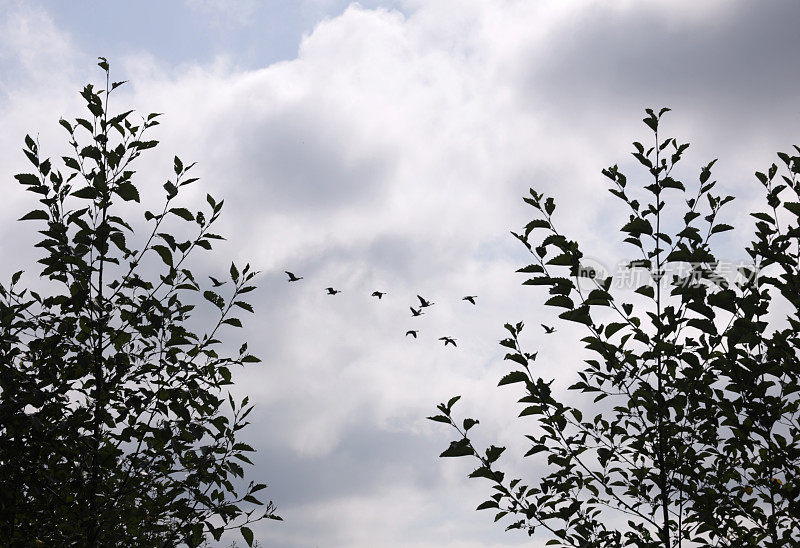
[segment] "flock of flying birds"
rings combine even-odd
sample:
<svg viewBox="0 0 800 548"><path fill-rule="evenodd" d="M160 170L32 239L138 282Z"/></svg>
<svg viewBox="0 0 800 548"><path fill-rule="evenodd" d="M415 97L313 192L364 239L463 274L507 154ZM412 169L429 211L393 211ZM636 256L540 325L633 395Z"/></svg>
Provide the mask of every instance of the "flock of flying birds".
<svg viewBox="0 0 800 548"><path fill-rule="evenodd" d="M410 306L411 316L415 318L424 314L423 309L431 306L435 304L419 295L416 295L420 303L417 308ZM456 338L448 336L444 336L437 339L443 342L445 347L449 344L457 348ZM296 282L302 280L303 276L297 276L293 273L289 271L284 271L288 277L288 282ZM467 295L461 299L470 303L476 306L477 295ZM327 287L324 291L329 295L334 296L342 292L332 287ZM387 292L375 291L370 296L381 299ZM405 336L411 336L416 339L418 334L419 330L408 330ZM555 332L555 328L541 324L546 333L550 334Z"/></svg>

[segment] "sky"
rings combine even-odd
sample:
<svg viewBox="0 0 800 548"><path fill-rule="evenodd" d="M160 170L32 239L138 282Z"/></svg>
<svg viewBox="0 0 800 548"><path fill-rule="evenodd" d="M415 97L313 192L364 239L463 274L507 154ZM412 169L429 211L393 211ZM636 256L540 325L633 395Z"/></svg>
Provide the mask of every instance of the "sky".
<svg viewBox="0 0 800 548"><path fill-rule="evenodd" d="M99 82L98 55L110 59L113 80L129 80L118 96L118 109L165 113L155 135L162 143L141 161L138 174L145 201L156 198L177 153L201 178L187 200L198 204L207 192L226 201L219 228L228 240L197 263L200 270L223 274L232 259L260 270L252 300L256 313L232 339L247 339L262 363L236 372L233 390L258 404L242 437L258 450L248 477L265 484L284 521L255 524L255 536L267 547L458 547L543 546L547 538L508 532L474 508L490 494L488 482L467 479L472 462L437 458L452 438L446 426L424 420L439 402L460 393L456 412L480 419L476 440L508 447L502 466L532 478L542 470L524 460L526 423L516 419L515 391L495 386L509 367L499 343L505 322L526 322L523 340L530 351L538 350L540 374L568 387L584 356L581 330L558 320L537 289L521 286L515 270L529 263L526 250L510 235L533 217L521 198L532 187L557 199L556 221L595 261L610 268L628 256L617 231L627 219L599 171L614 163L636 181L630 142L650 138L641 120L645 108L671 107L662 127L681 141L692 142L680 176L695 182L701 166L716 158L717 188L738 198L721 219L737 228L718 238L722 256L732 262L743 259L760 193L754 174L796 143L800 106L797 102L800 4L793 2L704 1L406 0L352 4L341 0L74 2L0 0L0 177L5 183L0 209L0 278L34 263L36 234L14 221L34 205L11 177L27 167L20 149L26 132L39 137L44 152L56 158L66 143L57 119L80 114L79 90L86 82ZM410 318L418 293L437 303L422 317ZM458 347L442 346L440 336L456 337ZM288 285L284 269L305 278ZM559 331L546 336L539 323L555 325ZM343 291L334 297L323 292L329 285ZM380 301L369 295L377 289L387 293ZM460 299L477 294L476 306ZM403 335L418 328L418 340Z"/></svg>

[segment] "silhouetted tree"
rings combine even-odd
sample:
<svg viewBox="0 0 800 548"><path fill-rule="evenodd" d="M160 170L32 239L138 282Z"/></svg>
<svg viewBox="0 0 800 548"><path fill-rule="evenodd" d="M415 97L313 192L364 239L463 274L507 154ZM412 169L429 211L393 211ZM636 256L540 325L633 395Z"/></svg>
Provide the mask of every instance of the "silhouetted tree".
<svg viewBox="0 0 800 548"><path fill-rule="evenodd" d="M712 162L701 169L693 196L676 201L684 207L678 226L666 203L671 192L683 196L688 190L672 171L689 145L659 136L660 113L649 110L644 121L655 137L650 148L635 142L633 156L647 170L649 182L633 190L617 165L602 171L611 182L610 192L626 204L630 217L621 230L638 255L627 267L647 275L628 302L621 302L610 276L592 277L579 245L555 228L555 201L533 190L525 200L537 214L517 237L533 255L534 263L519 270L531 276L524 284L548 288L547 305L563 309L558 318L584 325L587 332L582 341L592 355L577 375L568 404L550 388L554 379L543 377L560 367L543 366L519 344L523 323L505 325L510 337L500 341L514 367L498 384L522 386L520 420L529 421L531 449L525 454L537 462L542 475L526 480L508 477L497 467L503 446L479 451L468 437L475 419L456 420L451 413L458 396L438 406L441 414L429 418L454 426L459 435L441 457L469 456L478 460L478 467L470 476L490 479L495 493L477 509L497 509L495 520L514 518L507 529L540 530L552 538L548 544L579 547L602 546L673 547L677 546L782 547L800 544L800 426L798 422L800 299L800 154L778 154L785 171L778 179L778 165L755 175L766 190L766 211L752 212L757 228L747 252L750 259L731 284L721 273L722 264L712 250L710 238L734 227L717 222L718 212L734 197L713 195ZM570 362L571 355L547 359Z"/></svg>
<svg viewBox="0 0 800 548"><path fill-rule="evenodd" d="M16 175L17 181L40 199L41 206L19 220L40 222L41 280L22 285L22 271L0 288L0 541L2 545L87 546L199 546L209 535L217 540L225 529L238 529L250 545L254 536L246 524L264 518L278 519L271 502L255 513L262 504L254 495L266 485L241 482L251 447L236 440L253 406L224 393L231 380L230 367L260 361L248 353L246 343L230 356L219 340L224 329L242 327L234 310L254 311L242 296L252 290L253 270L230 265L226 297L201 285L190 269L188 257L222 238L210 231L224 204L207 195L207 210L193 212L175 202L182 188L196 181L179 158L174 158L174 177L162 186L166 196L159 212L144 211L146 233L137 238L141 222L132 218L141 197L133 166L142 153L158 144L148 136L159 115L154 113L135 123L132 111L111 114L108 99L123 82L110 83L108 62L99 58L106 80L103 91L88 85L81 91L89 116L61 121L74 154L62 157L63 172L42 155L39 143L26 135L24 151L35 171ZM204 302L213 310L209 329L195 333L189 324L195 307ZM194 233L187 237L169 227L178 221Z"/></svg>

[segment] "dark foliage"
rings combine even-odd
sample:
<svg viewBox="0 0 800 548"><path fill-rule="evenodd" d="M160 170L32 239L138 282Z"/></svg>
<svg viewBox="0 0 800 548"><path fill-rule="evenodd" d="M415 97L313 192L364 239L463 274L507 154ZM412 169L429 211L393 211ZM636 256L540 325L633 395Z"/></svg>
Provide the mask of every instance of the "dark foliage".
<svg viewBox="0 0 800 548"><path fill-rule="evenodd" d="M74 154L62 157L63 172L41 154L39 143L26 136L24 150L35 171L16 175L16 180L39 199L41 206L19 219L39 223L41 279L25 287L18 271L0 292L0 544L62 546L198 546L209 536L218 539L225 529L238 529L250 545L254 536L246 524L266 517L278 520L271 502L265 506L255 496L265 485L242 482L251 447L236 439L253 407L246 398L236 402L224 389L231 384L231 367L260 361L243 346L229 357L219 339L223 330L242 327L235 310L254 311L245 299L256 271L231 264L226 285L226 296L201 285L190 270L188 257L222 238L210 231L224 205L208 195L206 210L194 212L175 203L183 188L197 181L178 157L174 159L174 177L162 185L165 196L161 212L144 211L145 225L131 217L141 199L133 165L142 153L158 144L148 136L160 115L152 114L135 123L133 112L109 113L109 97L123 82L110 83L108 63L99 59L106 79L104 91L87 84L81 93L89 115L71 121L61 120ZM198 333L189 328L197 305L206 306L211 328ZM141 238L133 227L147 227Z"/></svg>
<svg viewBox="0 0 800 548"><path fill-rule="evenodd" d="M783 174L775 164L755 177L766 190L766 210L755 212L756 230L747 252L750 260L733 283L720 274L721 262L712 250L711 238L734 227L717 221L719 210L734 197L713 194L712 162L702 168L691 195L672 171L689 145L658 136L662 112L648 111L644 121L655 137L651 148L635 142L633 155L649 175L644 187L631 189L617 165L602 171L611 183L609 191L625 203L630 217L621 230L638 255L627 266L648 274L627 303L612 288L612 277L588 277L580 246L555 228L555 201L532 190L525 200L537 214L517 237L530 252L535 262L519 270L531 276L524 284L548 288L546 305L559 308L561 319L582 324L588 333L582 341L591 353L571 387L575 404L566 404L551 389L552 381L541 375L559 368L536 363L537 354L524 352L519 339L523 324L505 325L510 337L500 341L514 367L499 383L522 388L520 416L530 427L528 457L539 463L540 477L510 480L498 467L502 446L479 451L468 437L477 420L456 421L451 410L458 397L439 405L440 414L429 418L454 426L459 436L441 456L468 456L478 460L478 468L469 476L489 479L494 494L477 509L495 509L495 520L512 518L508 528L544 532L555 546L662 547L685 546L782 547L800 544L800 437L799 410L800 284L800 147L792 154L779 153ZM675 200L683 213L671 217L665 202ZM665 229L677 220L675 232Z"/></svg>

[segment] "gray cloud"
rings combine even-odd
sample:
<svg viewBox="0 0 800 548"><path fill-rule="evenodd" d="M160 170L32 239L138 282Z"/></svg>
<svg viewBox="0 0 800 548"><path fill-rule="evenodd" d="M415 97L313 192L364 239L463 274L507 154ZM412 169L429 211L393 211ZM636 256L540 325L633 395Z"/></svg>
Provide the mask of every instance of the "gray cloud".
<svg viewBox="0 0 800 548"><path fill-rule="evenodd" d="M692 116L698 129L709 131L696 136L721 138L753 129L779 131L791 126L799 113L795 104L796 82L791 70L798 43L794 22L800 12L797 3L784 1L760 5L744 2L718 4L694 21L682 21L644 5L622 12L597 5L581 11L553 32L564 37L555 39L556 55L542 57L542 63L528 68L525 87L544 95L564 108L582 114L607 108L619 115L636 106L672 106L680 117ZM736 146L736 141L725 139L725 144Z"/></svg>
<svg viewBox="0 0 800 548"><path fill-rule="evenodd" d="M470 465L435 459L450 434L423 420L439 401L460 392L462 412L481 419L480 437L511 446L505 458L510 468L535 474L536 466L525 463L513 395L494 386L505 369L498 343L504 321L527 321L530 349L541 349L542 371L566 385L584 354L574 348L581 329L561 324L558 337L543 338L538 322L556 323L536 290L520 286L515 269L529 261L525 252L507 233L528 221L531 212L519 199L530 185L558 197L558 224L594 256L613 262L624 253L607 235L624 221L598 171L615 161L633 174L628 144L647 135L640 121L642 107L668 105L675 109L666 120L667 131L695 142L687 161L686 178L696 177L699 165L718 155L720 185L743 198L733 215L746 228L747 206L756 195L750 173L771 159L775 147L789 146L796 122L794 56L800 41L792 27L798 9L794 3L660 3L462 2L405 2L403 12L322 4L314 31L300 41L297 58L248 71L226 61L174 65L153 51L132 51L115 65L134 84L119 101L167 114L158 134L162 144L139 173L144 184L159 186L176 152L203 176L186 198L199 205L207 192L227 199L220 229L230 240L198 263L208 271L226 269L230 259L247 260L263 272L254 299L257 313L233 339L247 338L265 363L236 373L236 392L249 393L258 405L248 437L259 450L254 478L269 483L287 523L258 525L259 534L275 546L492 546L528 544L525 535L508 535L472 509L485 497L485 485L464 479ZM46 67L14 62L14 80L5 79L8 102L1 107L0 158L4 173L17 165L23 128L53 126L59 115L75 111L74 94L93 58L71 48L64 56L68 66L53 86L45 87ZM14 225L5 222L0 233L3 256L25 257ZM418 292L438 302L421 318L411 319L408 309ZM26 198L12 192L0 208L5 219L21 209ZM24 37L2 43L2 59L20 58ZM456 336L459 349L441 347L438 336ZM52 27L47 31L68 44L71 30ZM284 268L306 277L297 284L286 284ZM464 294L479 294L476 308L459 300ZM419 341L402 336L410 327L420 327ZM328 284L344 290L334 298L322 293ZM389 292L382 302L368 296L375 288ZM733 236L724 244L735 252Z"/></svg>
<svg viewBox="0 0 800 548"><path fill-rule="evenodd" d="M250 127L231 129L239 135L226 134L230 148L216 155L227 164L243 166L237 173L237 181L226 191L229 196L240 201L239 206L244 208L251 204L266 204L283 212L302 210L305 214L373 202L381 196L383 185L392 169L393 160L389 152L381 151L359 157L351 148L350 135L340 135L341 124L332 123L328 116L321 116L303 109L290 107L274 116L255 121Z"/></svg>

